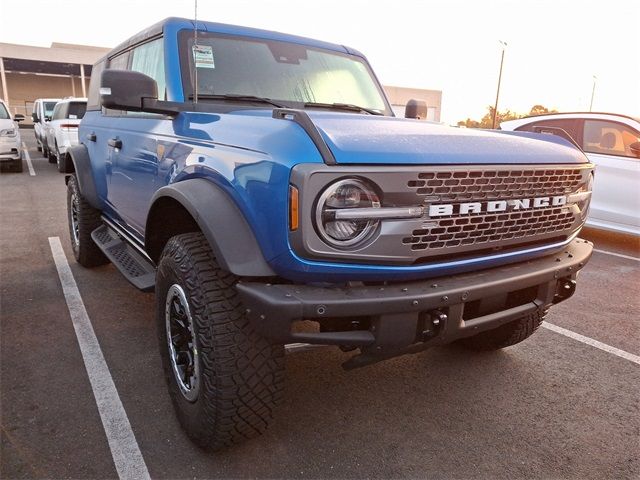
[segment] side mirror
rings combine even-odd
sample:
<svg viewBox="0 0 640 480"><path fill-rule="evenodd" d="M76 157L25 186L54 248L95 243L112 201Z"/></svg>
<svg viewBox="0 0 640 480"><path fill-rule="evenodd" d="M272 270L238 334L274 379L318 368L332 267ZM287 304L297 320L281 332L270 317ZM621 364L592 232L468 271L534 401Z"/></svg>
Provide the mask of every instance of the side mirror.
<svg viewBox="0 0 640 480"><path fill-rule="evenodd" d="M33 123L37 123L39 122L39 118L37 112L36 114L35 112L31 114L31 116Z"/></svg>
<svg viewBox="0 0 640 480"><path fill-rule="evenodd" d="M45 115L44 120L45 118L46 123L47 122L51 121L52 117L49 115Z"/></svg>
<svg viewBox="0 0 640 480"><path fill-rule="evenodd" d="M20 122L25 120L25 116L21 114L15 114L14 119L14 121L19 122Z"/></svg>
<svg viewBox="0 0 640 480"><path fill-rule="evenodd" d="M420 119L418 120L425 119L427 114L427 105L425 101L421 100L412 99L407 102L405 109L405 118Z"/></svg>
<svg viewBox="0 0 640 480"><path fill-rule="evenodd" d="M154 79L146 75L139 72L127 70L107 69L102 72L100 84L100 97L102 106L106 108L111 109L130 111L143 111L143 99L157 99L157 85Z"/></svg>
<svg viewBox="0 0 640 480"><path fill-rule="evenodd" d="M629 147L631 151L636 157L640 158L640 142L634 142L629 145Z"/></svg>
<svg viewBox="0 0 640 480"><path fill-rule="evenodd" d="M112 109L139 112L156 113L173 116L179 114L181 110L181 104L167 101L158 101L157 84L153 78L139 72L127 70L107 69L102 72L100 83L100 99L102 107Z"/></svg>

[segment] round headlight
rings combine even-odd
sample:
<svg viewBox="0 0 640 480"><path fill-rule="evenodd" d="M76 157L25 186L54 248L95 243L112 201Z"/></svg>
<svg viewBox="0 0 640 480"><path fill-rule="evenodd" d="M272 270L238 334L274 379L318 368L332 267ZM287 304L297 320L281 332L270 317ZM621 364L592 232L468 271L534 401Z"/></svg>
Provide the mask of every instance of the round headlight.
<svg viewBox="0 0 640 480"><path fill-rule="evenodd" d="M369 238L379 224L379 220L358 215L357 209L370 208L380 208L380 200L374 189L367 183L359 179L343 179L331 185L320 195L316 207L316 227L322 239L329 244L336 247L350 247L358 244Z"/></svg>

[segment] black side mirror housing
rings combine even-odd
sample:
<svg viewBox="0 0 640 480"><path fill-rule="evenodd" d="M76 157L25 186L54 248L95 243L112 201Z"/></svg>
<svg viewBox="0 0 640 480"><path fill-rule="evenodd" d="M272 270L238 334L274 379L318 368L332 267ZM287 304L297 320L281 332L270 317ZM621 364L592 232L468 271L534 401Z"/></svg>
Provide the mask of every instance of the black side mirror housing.
<svg viewBox="0 0 640 480"><path fill-rule="evenodd" d="M640 158L640 142L634 142L629 145L629 147L632 153L638 158Z"/></svg>
<svg viewBox="0 0 640 480"><path fill-rule="evenodd" d="M51 121L51 119L52 117L47 115L46 114L44 118L46 122L47 121Z"/></svg>
<svg viewBox="0 0 640 480"><path fill-rule="evenodd" d="M39 118L37 113L32 113L31 116L33 123L37 123L39 122Z"/></svg>
<svg viewBox="0 0 640 480"><path fill-rule="evenodd" d="M143 111L143 98L157 99L157 85L154 79L146 75L139 72L127 70L107 69L102 72L100 86L100 97L102 106L109 109L132 111Z"/></svg>
<svg viewBox="0 0 640 480"><path fill-rule="evenodd" d="M175 102L158 101L157 83L154 79L142 73L129 70L108 69L101 72L100 89L100 100L103 107L110 109L171 115L177 115L180 110Z"/></svg>
<svg viewBox="0 0 640 480"><path fill-rule="evenodd" d="M422 120L426 118L427 112L427 105L425 101L416 99L412 99L407 102L405 109L405 118L409 118Z"/></svg>
<svg viewBox="0 0 640 480"><path fill-rule="evenodd" d="M19 122L20 122L25 120L25 116L21 114L15 114L14 119L14 121Z"/></svg>

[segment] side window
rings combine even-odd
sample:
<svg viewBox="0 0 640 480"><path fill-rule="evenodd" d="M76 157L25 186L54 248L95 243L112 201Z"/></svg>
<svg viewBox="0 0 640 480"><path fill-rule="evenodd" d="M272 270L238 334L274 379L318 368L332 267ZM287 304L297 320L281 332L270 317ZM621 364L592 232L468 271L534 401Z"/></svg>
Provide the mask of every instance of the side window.
<svg viewBox="0 0 640 480"><path fill-rule="evenodd" d="M104 69L106 60L94 65L92 70L91 75L89 86L88 99L87 106L87 110L100 110L101 108L100 104L99 89L100 80L101 74Z"/></svg>
<svg viewBox="0 0 640 480"><path fill-rule="evenodd" d="M533 122L518 128L515 130L533 132L535 127L546 127L561 128L566 132L579 144L580 140L579 133L579 120L575 119L549 119Z"/></svg>
<svg viewBox="0 0 640 480"><path fill-rule="evenodd" d="M108 68L113 69L128 70L130 52L126 51L114 57L109 60ZM104 114L110 116L119 116L124 115L127 113L120 110L108 109L104 109ZM99 93L99 86L98 88L98 95ZM99 77L98 79L97 79L99 84Z"/></svg>
<svg viewBox="0 0 640 480"><path fill-rule="evenodd" d="M636 158L629 146L633 143L640 141L640 133L623 124L615 122L600 120L585 120L584 129L583 151L587 152Z"/></svg>
<svg viewBox="0 0 640 480"><path fill-rule="evenodd" d="M57 103L53 110L52 116L52 120L58 120L63 119L65 118L64 111L64 106L67 104L61 103Z"/></svg>
<svg viewBox="0 0 640 480"><path fill-rule="evenodd" d="M136 47L132 52L131 70L139 72L149 76L156 81L158 89L158 100L166 100L166 83L164 63L164 58L163 39L159 38Z"/></svg>

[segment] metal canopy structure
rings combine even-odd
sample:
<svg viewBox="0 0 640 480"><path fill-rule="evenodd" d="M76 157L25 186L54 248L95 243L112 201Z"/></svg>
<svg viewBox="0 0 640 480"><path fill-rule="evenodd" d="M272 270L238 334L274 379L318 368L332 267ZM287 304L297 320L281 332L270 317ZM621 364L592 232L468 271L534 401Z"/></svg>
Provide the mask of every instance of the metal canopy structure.
<svg viewBox="0 0 640 480"><path fill-rule="evenodd" d="M110 49L106 48L59 43L52 43L50 47L39 47L4 43L0 43L0 85L4 101L16 108L27 110L27 106L37 98L52 96L59 98L64 96L80 94L85 97L88 85L87 80L91 74L92 66L96 61L107 53Z"/></svg>

